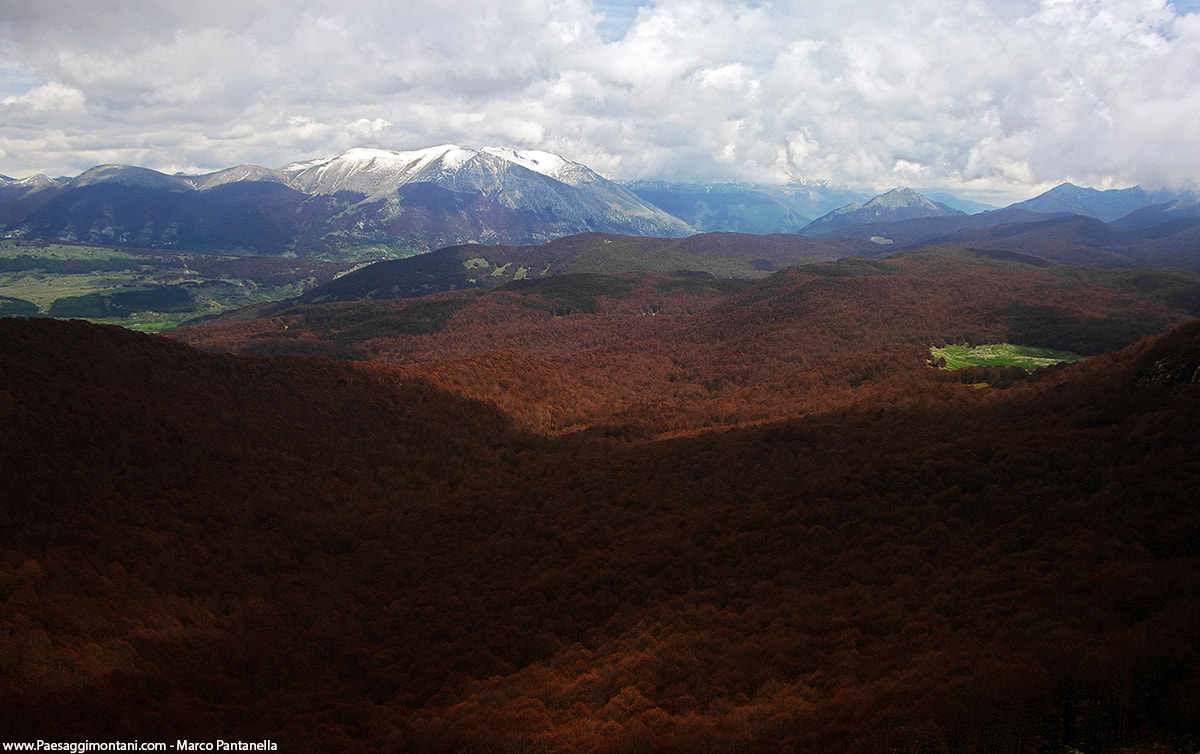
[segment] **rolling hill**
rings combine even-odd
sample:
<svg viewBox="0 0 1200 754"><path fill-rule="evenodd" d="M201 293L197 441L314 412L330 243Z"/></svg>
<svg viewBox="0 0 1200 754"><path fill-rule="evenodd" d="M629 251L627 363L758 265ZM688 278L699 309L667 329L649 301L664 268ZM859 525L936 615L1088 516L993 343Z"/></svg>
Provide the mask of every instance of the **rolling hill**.
<svg viewBox="0 0 1200 754"><path fill-rule="evenodd" d="M1116 268L1175 268L1194 271L1200 270L1200 217L1178 217L1153 226L1127 229L1092 218L1078 215L1067 215L1056 218L998 225L950 234L917 242L913 246L933 243L968 246L976 249L1026 254L1060 264Z"/></svg>

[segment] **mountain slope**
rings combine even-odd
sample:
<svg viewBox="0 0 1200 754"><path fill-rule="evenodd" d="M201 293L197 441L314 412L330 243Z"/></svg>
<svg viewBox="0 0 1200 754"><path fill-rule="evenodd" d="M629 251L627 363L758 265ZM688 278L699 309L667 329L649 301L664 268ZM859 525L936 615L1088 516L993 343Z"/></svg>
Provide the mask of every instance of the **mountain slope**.
<svg viewBox="0 0 1200 754"><path fill-rule="evenodd" d="M1144 230L1157 227L1179 228L1184 224L1200 223L1200 201L1192 199L1178 199L1140 208L1112 222L1113 226L1125 230Z"/></svg>
<svg viewBox="0 0 1200 754"><path fill-rule="evenodd" d="M969 214L956 214L925 216L908 219L875 221L867 219L830 232L813 235L820 238L850 238L874 241L877 248L866 255L873 256L890 253L902 248L915 248L951 238L956 234L984 228L1042 221L1055 216L1019 209L1006 208Z"/></svg>

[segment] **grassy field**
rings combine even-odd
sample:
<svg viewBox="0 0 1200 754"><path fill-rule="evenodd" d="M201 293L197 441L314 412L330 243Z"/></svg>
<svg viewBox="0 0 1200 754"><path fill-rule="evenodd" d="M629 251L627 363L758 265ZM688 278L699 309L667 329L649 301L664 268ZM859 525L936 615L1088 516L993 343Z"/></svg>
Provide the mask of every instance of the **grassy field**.
<svg viewBox="0 0 1200 754"><path fill-rule="evenodd" d="M945 369L957 369L973 366L1016 366L1031 371L1035 369L1060 363L1081 361L1083 357L1073 353L1045 348L1024 346L1005 343L975 346L959 345L950 345L943 348L931 348L931 361Z"/></svg>

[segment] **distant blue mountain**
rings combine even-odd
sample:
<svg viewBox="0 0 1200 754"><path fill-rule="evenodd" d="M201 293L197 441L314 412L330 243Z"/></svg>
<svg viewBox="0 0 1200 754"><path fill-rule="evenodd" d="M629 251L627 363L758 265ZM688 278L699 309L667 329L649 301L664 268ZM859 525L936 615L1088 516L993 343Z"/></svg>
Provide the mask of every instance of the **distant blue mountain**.
<svg viewBox="0 0 1200 754"><path fill-rule="evenodd" d="M873 198L865 204L852 203L839 208L815 220L803 229L804 234L817 236L834 235L852 226L961 215L966 214L942 203L934 201L910 188L897 188Z"/></svg>
<svg viewBox="0 0 1200 754"><path fill-rule="evenodd" d="M679 218L700 232L735 232L760 234L781 233L797 233L814 218L836 208L863 198L859 193L843 189L836 189L823 184L797 184L785 186L766 186L742 183L691 183L667 181L630 181L622 184L641 199Z"/></svg>
<svg viewBox="0 0 1200 754"><path fill-rule="evenodd" d="M1108 222L1115 220L1147 206L1192 197L1176 192L1149 192L1137 186L1125 189L1101 190L1081 187L1071 183L1064 183L1032 199L1010 205L1015 208L1026 209L1047 214L1058 214L1069 213L1092 217Z"/></svg>

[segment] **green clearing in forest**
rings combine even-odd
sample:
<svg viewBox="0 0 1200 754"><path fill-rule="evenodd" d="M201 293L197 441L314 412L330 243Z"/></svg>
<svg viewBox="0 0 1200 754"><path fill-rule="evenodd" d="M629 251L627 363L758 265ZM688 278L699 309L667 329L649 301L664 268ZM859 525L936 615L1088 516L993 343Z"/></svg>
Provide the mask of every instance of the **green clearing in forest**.
<svg viewBox="0 0 1200 754"><path fill-rule="evenodd" d="M159 250L138 252L115 248L51 243L4 238L0 243L0 316L43 316L86 319L146 331L161 331L201 316L216 314L263 301L273 301L301 294L312 282L306 279L312 273L305 267L290 280L266 259L259 269L247 264L234 264L245 259L231 254L204 254Z"/></svg>
<svg viewBox="0 0 1200 754"><path fill-rule="evenodd" d="M952 370L973 366L1016 366L1031 371L1035 369L1060 363L1081 361L1084 357L1074 353L1046 348L1003 343L977 346L957 345L949 345L943 348L931 348L931 362L943 368Z"/></svg>

